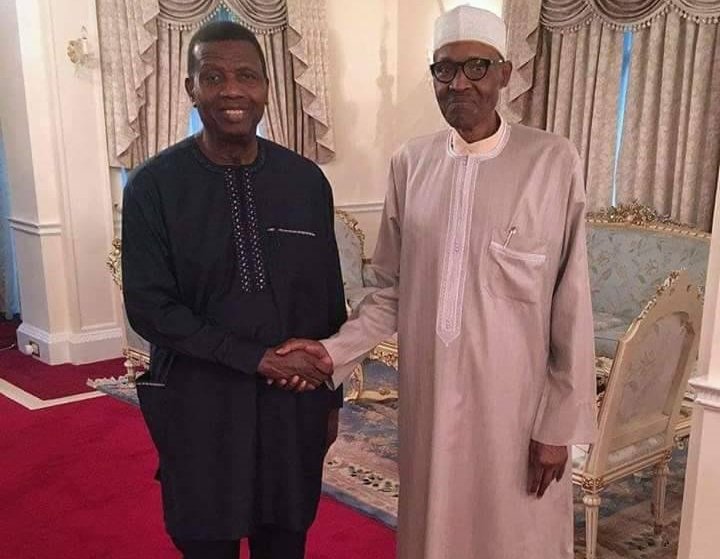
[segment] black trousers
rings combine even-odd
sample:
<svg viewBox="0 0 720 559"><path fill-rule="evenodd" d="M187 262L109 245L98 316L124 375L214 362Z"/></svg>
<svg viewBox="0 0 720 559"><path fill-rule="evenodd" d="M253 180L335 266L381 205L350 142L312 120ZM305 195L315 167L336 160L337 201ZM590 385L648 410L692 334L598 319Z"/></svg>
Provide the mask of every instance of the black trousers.
<svg viewBox="0 0 720 559"><path fill-rule="evenodd" d="M304 559L305 555L306 533L299 533L272 526L265 526L260 528L249 537L250 559ZM179 540L173 539L174 544L182 553L184 559L239 559L240 541L214 541L192 540Z"/></svg>

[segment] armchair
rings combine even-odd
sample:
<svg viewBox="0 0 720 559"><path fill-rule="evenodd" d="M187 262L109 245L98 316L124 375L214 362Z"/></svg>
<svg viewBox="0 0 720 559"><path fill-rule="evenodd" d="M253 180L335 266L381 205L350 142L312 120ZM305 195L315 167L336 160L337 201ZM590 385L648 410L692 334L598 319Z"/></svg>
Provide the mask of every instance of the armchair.
<svg viewBox="0 0 720 559"><path fill-rule="evenodd" d="M350 312L362 301L364 297L376 290L372 269L367 265L369 261L365 255L365 236L356 219L344 210L335 209L335 230L339 253L348 311ZM366 390L365 381L364 366L361 364L356 367L350 380L350 386L345 400L364 399L378 401L397 398L397 390L381 387L377 390ZM394 337L380 344L370 352L369 358L379 361L396 371L398 367L398 349L396 335Z"/></svg>
<svg viewBox="0 0 720 559"><path fill-rule="evenodd" d="M586 559L596 559L598 513L603 487L646 468L653 468L655 533L659 536L663 527L663 515L668 465L674 445L685 388L697 355L702 309L702 299L699 291L692 285L688 273L674 271L620 339L617 351L599 407L599 436L595 445L573 447L573 483L581 487L584 493L583 501L586 512Z"/></svg>

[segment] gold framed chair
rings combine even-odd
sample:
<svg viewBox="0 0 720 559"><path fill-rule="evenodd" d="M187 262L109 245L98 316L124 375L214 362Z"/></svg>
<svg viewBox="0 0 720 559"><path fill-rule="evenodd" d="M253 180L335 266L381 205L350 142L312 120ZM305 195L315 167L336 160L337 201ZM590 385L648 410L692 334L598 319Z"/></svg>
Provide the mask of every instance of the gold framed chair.
<svg viewBox="0 0 720 559"><path fill-rule="evenodd" d="M373 284L373 275L365 254L365 236L356 218L344 210L335 209L335 231L338 247L348 310L348 315L369 294L378 289ZM346 401L354 401L360 399L375 401L394 399L398 397L397 390L381 388L377 390L366 390L363 364L359 364L355 368L349 382L349 387L346 397ZM398 367L398 353L397 338L393 337L374 348L369 355L369 359L376 360L397 371Z"/></svg>
<svg viewBox="0 0 720 559"><path fill-rule="evenodd" d="M608 485L647 468L653 468L654 484L653 514L656 534L660 536L663 526L663 517L668 466L675 443L676 432L686 385L697 356L702 312L702 295L691 283L686 271L672 273L619 341L618 348L599 407L599 437L594 445L573 447L573 483L582 488L586 515L586 559L596 559L598 518L602 490Z"/></svg>
<svg viewBox="0 0 720 559"><path fill-rule="evenodd" d="M137 377L149 368L150 354L150 344L132 329L126 315L123 311L124 327L124 341L123 354L125 358L124 367L126 371L125 379L129 386L133 386ZM112 244L112 248L106 262L115 283L122 291L122 244L120 238L115 238Z"/></svg>

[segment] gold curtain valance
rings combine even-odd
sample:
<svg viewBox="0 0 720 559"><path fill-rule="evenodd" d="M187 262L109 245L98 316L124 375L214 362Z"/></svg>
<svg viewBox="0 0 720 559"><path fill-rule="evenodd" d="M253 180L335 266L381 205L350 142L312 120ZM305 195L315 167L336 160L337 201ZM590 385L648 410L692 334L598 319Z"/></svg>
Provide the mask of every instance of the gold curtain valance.
<svg viewBox="0 0 720 559"><path fill-rule="evenodd" d="M720 3L716 0L542 0L541 25L552 31L565 32L575 31L595 19L599 19L605 25L615 29L637 29L649 26L655 18L665 15L673 9L683 17L698 23L716 24L720 22Z"/></svg>
<svg viewBox="0 0 720 559"><path fill-rule="evenodd" d="M198 28L210 20L219 9L224 8L233 13L237 20L257 34L273 34L286 29L288 23L287 6L286 0L159 0L159 8L158 23L164 27L180 29L193 29Z"/></svg>

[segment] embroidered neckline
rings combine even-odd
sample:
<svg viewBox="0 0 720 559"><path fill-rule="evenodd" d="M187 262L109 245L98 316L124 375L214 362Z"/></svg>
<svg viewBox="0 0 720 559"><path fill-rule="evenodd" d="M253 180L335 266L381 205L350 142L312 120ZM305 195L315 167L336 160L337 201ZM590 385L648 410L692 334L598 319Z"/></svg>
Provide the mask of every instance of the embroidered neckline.
<svg viewBox="0 0 720 559"><path fill-rule="evenodd" d="M220 165L210 160L202 151L199 145L198 134L191 136L191 141L192 151L199 163L211 171L221 173L225 173L227 169L234 170L246 170L254 174L262 168L266 159L266 151L265 140L259 137L257 138L258 144L258 151L256 159L252 163L245 165Z"/></svg>
<svg viewBox="0 0 720 559"><path fill-rule="evenodd" d="M447 135L446 144L447 152L452 158L457 159L467 158L471 160L482 161L493 159L500 155L506 146L510 137L512 125L503 120L505 126L501 125L502 133L495 148L483 154L470 154L466 155L456 153L453 149L452 145L453 129L449 130Z"/></svg>

